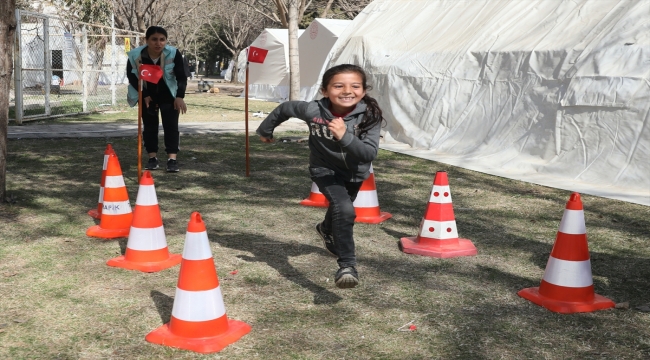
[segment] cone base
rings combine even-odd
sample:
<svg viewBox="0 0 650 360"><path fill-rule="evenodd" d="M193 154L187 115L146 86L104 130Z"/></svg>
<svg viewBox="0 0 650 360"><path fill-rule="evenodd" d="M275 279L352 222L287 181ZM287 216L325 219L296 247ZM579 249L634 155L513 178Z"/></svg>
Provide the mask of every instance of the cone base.
<svg viewBox="0 0 650 360"><path fill-rule="evenodd" d="M416 242L417 237L405 237L400 239L400 247L403 252L409 254L414 254L431 257L442 258L450 258L464 256L472 256L477 255L477 249L469 239L459 239L457 244L446 246L426 246Z"/></svg>
<svg viewBox="0 0 650 360"><path fill-rule="evenodd" d="M92 218L100 220L99 219L101 218L101 214L98 213L97 209L92 209L87 212Z"/></svg>
<svg viewBox="0 0 650 360"><path fill-rule="evenodd" d="M365 217L361 217L357 216L355 220L355 222L372 224L377 224L389 219L393 216L391 214L387 212L380 212L380 215L376 216Z"/></svg>
<svg viewBox="0 0 650 360"><path fill-rule="evenodd" d="M611 308L615 307L615 303L611 300L600 295L594 293L594 300L587 302L571 302L554 300L539 294L539 287L521 289L517 294L521 297L532 302L533 303L554 312L568 314L582 312L589 312Z"/></svg>
<svg viewBox="0 0 650 360"><path fill-rule="evenodd" d="M92 237L103 238L108 239L124 237L128 237L130 230L130 226L129 228L115 229L105 229L100 227L100 225L95 225L88 228L85 235Z"/></svg>
<svg viewBox="0 0 650 360"><path fill-rule="evenodd" d="M149 273L160 271L174 266L181 263L183 257L179 254L170 254L168 259L162 261L152 262L137 262L126 260L125 256L122 255L107 261L107 265L109 266L122 268L130 270L136 270Z"/></svg>
<svg viewBox="0 0 650 360"><path fill-rule="evenodd" d="M303 200L300 203L300 205L306 206L317 207L328 207L329 205L328 203L320 201L313 201L308 198Z"/></svg>
<svg viewBox="0 0 650 360"><path fill-rule="evenodd" d="M188 338L179 336L172 333L169 328L169 323L165 324L146 335L145 340L152 343L167 346L189 350L201 353L212 353L220 351L229 345L237 341L242 337L251 331L251 326L241 321L228 319L228 330L224 333L218 336L201 338Z"/></svg>

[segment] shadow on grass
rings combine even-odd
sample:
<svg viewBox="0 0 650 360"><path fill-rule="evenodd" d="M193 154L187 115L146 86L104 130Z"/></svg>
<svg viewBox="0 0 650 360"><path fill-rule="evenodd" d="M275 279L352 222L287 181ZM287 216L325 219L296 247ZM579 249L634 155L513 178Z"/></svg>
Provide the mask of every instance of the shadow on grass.
<svg viewBox="0 0 650 360"><path fill-rule="evenodd" d="M511 219L522 218L525 222L525 217L496 209L490 210L475 211L471 220L457 218L456 222L463 238L472 240L478 251L479 255L498 256L516 256L520 253L528 253L530 262L541 269L545 269L553 246L548 243L528 238L504 226L494 226L495 219ZM592 275L597 278L601 277L606 278L607 282L595 280L594 284L597 292L601 291L608 296L614 296L619 301L629 301L640 305L648 299L641 289L635 285L650 277L650 259L637 256L633 253L620 250L609 253L590 250ZM401 233L384 226L382 230L398 240L405 235ZM535 284L528 281L524 283L518 281L517 286L539 286L539 280ZM415 227L412 234L405 236L417 236L419 228ZM549 237L549 242L555 239Z"/></svg>
<svg viewBox="0 0 650 360"><path fill-rule="evenodd" d="M417 325L425 327L426 334L435 331L449 345L440 356L444 358L483 359L494 358L494 343L503 348L499 353L507 358L540 358L539 347L548 342L556 345L548 347L548 356L552 357L555 350L562 349L562 353L573 352L576 358L612 353L610 340L621 348L638 349L640 355L650 353L650 346L641 344L630 333L607 330L625 328L630 329L629 319L634 313L611 309L592 313L560 314L554 313L518 297L517 292L525 288L539 286L539 281L512 274L493 267L463 263L457 259L432 259L427 261L413 254L395 259L375 258L364 258L359 261L365 266L373 268L374 272L380 275L373 280L378 284L366 290L367 294L359 300L378 313L395 312L424 315L418 318ZM597 279L594 283L597 293L612 298L613 287ZM384 283L399 287L408 297L395 297L387 295ZM451 298L453 294L463 297L462 303L449 303L437 300ZM510 350L500 339L510 339L513 345ZM603 342L603 334L611 332L607 342ZM409 261L408 257L416 257L416 261ZM637 327L638 332L645 331ZM563 339L557 344L557 338Z"/></svg>
<svg viewBox="0 0 650 360"><path fill-rule="evenodd" d="M518 351L524 351L519 356L527 358L535 358L540 356L538 346L541 339L535 336L526 336L526 334L535 334L538 329L556 329L557 332L562 331L564 341L548 348L549 355L555 351L553 348L574 353L576 357L603 356L608 357L613 356L611 342L621 347L636 348L640 357L650 352L650 346L639 344L634 337L624 332L611 332L606 329L623 325L628 321L626 312L612 309L589 313L558 314L536 305L522 298L513 305L498 305L478 302L470 306L455 309L456 313L465 319L460 338L470 339L476 344L481 344L485 352L490 348L485 340L498 336L515 339L519 342ZM515 294L523 288L540 286L538 281L532 282L528 279L493 268L478 265L475 274L456 274L461 276L478 277L500 285L507 291ZM471 356L470 347L457 346L456 351L459 357ZM607 285L600 282L595 282L596 294L603 290L608 293ZM478 299L486 295L478 291L475 295ZM603 333L608 333L608 341L602 341ZM436 319L430 319L434 325Z"/></svg>
<svg viewBox="0 0 650 360"><path fill-rule="evenodd" d="M314 298L314 304L334 304L342 300L342 298L323 287L313 282L303 274L290 264L289 258L308 254L316 252L324 253L326 251L319 247L295 243L286 243L273 240L269 238L251 234L241 233L218 238L218 240L210 240L218 243L224 247L252 253L254 256L239 255L238 257L249 262L262 262L274 269L286 279L304 288L312 293Z"/></svg>
<svg viewBox="0 0 650 360"><path fill-rule="evenodd" d="M161 318L162 324L165 324L169 322L171 318L174 301L174 298L170 296L155 290L153 290L149 293L152 299Z"/></svg>
<svg viewBox="0 0 650 360"><path fill-rule="evenodd" d="M360 256L362 287L344 294L355 304L352 308L336 294L314 282L290 263L291 258L317 252L326 254L322 248L245 232L236 224L226 229L232 236L215 238L222 247L248 252L251 256L240 255L244 261L264 263L278 272L283 278L309 292L315 304L327 304L324 319L364 323L362 312L419 315L429 330L408 334L431 346L430 354L444 358L553 358L555 348L567 348L561 354L576 352L573 358L618 357L608 347L624 353L619 357L642 358L648 351L643 315L635 311L604 311L593 314L559 315L517 297L516 292L524 288L538 286L541 279L532 274L543 274L569 192L489 176L429 161L382 151L375 163L377 189L382 210L395 216L377 229L380 240L391 238L387 256ZM184 150L179 156L183 168L180 174L153 173L167 234L179 236L185 232L189 210L197 210L248 224L252 213L271 218L289 214L297 218L317 216L312 210L298 210L298 202L309 194L311 182L307 173L308 150L305 144L293 143L266 145L251 140L251 178L244 178L244 137L239 134L183 136ZM15 222L2 241L9 244L17 239L36 241L54 235L83 237L85 229L94 222L85 213L96 206L105 139L35 140L8 140L8 192L17 199L7 214L0 214L0 220ZM597 225L623 239L610 245L607 233L592 238L598 250L590 252L596 292L617 301L628 301L634 306L648 302L646 292L650 269L646 245L637 253L625 244L625 238L644 244L650 222L644 207L584 196L587 230ZM473 241L479 252L478 257L461 259L432 259L397 253L397 241L403 236L416 236L436 170L448 170L455 208L470 209L456 212L456 219L461 236ZM136 198L135 137L110 139L120 158L131 202ZM153 290L150 294L164 323L169 322L174 298ZM532 214L510 207L510 199L520 199L520 207L530 206L529 199L545 209ZM369 347L363 350L368 358L386 358L390 356ZM528 231L531 220L544 223L545 229ZM473 200L494 201L490 206L475 206ZM293 310L289 313L299 322L300 311ZM119 244L123 255L127 240L120 239ZM282 231L281 225L272 225L268 231ZM394 332L381 340L394 341Z"/></svg>
<svg viewBox="0 0 650 360"><path fill-rule="evenodd" d="M125 255L126 250L128 242L128 237L123 237L125 238L120 238L119 237L118 242L120 249L120 253L121 255Z"/></svg>

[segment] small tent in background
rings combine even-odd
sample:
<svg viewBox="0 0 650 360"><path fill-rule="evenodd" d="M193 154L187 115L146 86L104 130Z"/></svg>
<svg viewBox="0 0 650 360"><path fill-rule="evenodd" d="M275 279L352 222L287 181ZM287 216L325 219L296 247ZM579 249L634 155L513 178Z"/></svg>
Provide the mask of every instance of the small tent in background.
<svg viewBox="0 0 650 360"><path fill-rule="evenodd" d="M319 97L320 77L321 72L332 47L340 35L352 21L350 20L324 19L316 18L309 26L299 38L300 71L301 99L308 101Z"/></svg>
<svg viewBox="0 0 650 360"><path fill-rule="evenodd" d="M288 100L289 94L289 88L288 29L266 29L249 45L268 50L264 63L249 63L249 98L253 99L282 102ZM247 53L246 48L238 55L238 80L243 83L245 82L245 72ZM299 30L299 37L305 30Z"/></svg>
<svg viewBox="0 0 650 360"><path fill-rule="evenodd" d="M334 46L327 66L344 63L358 64L366 70L373 89L370 94L377 98L387 120L386 130L398 143L384 143L381 147L482 172L559 188L650 205L650 106L650 23L648 19L648 1L628 0L561 0L451 1L375 0L356 17Z"/></svg>

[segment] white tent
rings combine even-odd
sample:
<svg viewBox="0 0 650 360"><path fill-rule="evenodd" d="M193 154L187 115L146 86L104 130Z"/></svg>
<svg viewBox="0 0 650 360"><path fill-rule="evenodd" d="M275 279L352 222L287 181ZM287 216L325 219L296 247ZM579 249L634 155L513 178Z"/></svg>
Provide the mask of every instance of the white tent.
<svg viewBox="0 0 650 360"><path fill-rule="evenodd" d="M269 50L263 64L255 63L249 63L249 98L254 99L283 102L287 100L289 96L289 73L288 50L288 29L266 29L249 45L256 47ZM243 83L245 80L245 68L246 64L247 50L245 49L238 55L238 80ZM299 37L304 30L299 30Z"/></svg>
<svg viewBox="0 0 650 360"><path fill-rule="evenodd" d="M462 0L456 1L376 0L360 13L335 44L328 64L355 63L365 68L388 123L386 130L396 142L383 144L382 148L405 153L492 174L574 191L650 205L650 2L634 0Z"/></svg>
<svg viewBox="0 0 650 360"><path fill-rule="evenodd" d="M309 26L299 38L300 70L301 98L310 100L318 96L318 92L320 83L320 74L329 53L339 36L351 22L350 20L324 19L316 18Z"/></svg>

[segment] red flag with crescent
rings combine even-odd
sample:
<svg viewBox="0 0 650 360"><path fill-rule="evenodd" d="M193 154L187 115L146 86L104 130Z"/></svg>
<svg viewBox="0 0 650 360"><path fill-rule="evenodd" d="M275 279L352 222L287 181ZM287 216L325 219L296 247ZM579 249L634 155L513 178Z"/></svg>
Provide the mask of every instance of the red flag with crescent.
<svg viewBox="0 0 650 360"><path fill-rule="evenodd" d="M156 65L142 64L140 67L140 77L141 79L151 83L157 84L161 78L163 74L161 67Z"/></svg>
<svg viewBox="0 0 650 360"><path fill-rule="evenodd" d="M268 50L251 46L250 46L248 54L248 61L250 62L259 63L263 63L268 52Z"/></svg>

